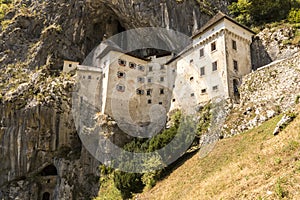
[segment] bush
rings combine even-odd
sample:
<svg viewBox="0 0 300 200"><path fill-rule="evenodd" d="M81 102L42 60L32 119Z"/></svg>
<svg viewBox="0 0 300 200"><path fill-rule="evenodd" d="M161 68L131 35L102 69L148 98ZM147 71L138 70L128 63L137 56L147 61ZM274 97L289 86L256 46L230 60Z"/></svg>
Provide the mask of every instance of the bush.
<svg viewBox="0 0 300 200"><path fill-rule="evenodd" d="M288 21L292 23L299 23L300 21L300 9L296 8L292 8L289 13L288 16Z"/></svg>
<svg viewBox="0 0 300 200"><path fill-rule="evenodd" d="M293 5L295 8L300 4L292 0L239 0L236 2L234 2L228 7L231 15L233 15L239 22L249 26L252 25L258 25L282 20L287 18ZM294 14L292 12L291 16Z"/></svg>

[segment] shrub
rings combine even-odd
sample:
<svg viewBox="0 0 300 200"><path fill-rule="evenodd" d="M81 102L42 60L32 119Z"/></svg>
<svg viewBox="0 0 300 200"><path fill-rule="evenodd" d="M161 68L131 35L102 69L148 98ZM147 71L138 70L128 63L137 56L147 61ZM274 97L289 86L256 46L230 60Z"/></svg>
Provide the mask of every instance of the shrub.
<svg viewBox="0 0 300 200"><path fill-rule="evenodd" d="M296 8L297 9L293 8L292 8L289 13L288 16L288 18L287 18L289 22L294 23L299 23L300 21L300 9Z"/></svg>

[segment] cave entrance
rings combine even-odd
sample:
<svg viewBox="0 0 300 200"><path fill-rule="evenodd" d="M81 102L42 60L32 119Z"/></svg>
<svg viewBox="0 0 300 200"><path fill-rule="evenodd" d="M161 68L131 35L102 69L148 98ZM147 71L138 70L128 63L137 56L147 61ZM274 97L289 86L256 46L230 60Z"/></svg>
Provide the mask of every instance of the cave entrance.
<svg viewBox="0 0 300 200"><path fill-rule="evenodd" d="M57 170L57 168L52 164L47 166L41 171L41 176L56 176L58 175Z"/></svg>
<svg viewBox="0 0 300 200"><path fill-rule="evenodd" d="M49 192L45 192L44 194L43 192L42 200L50 200L50 193Z"/></svg>

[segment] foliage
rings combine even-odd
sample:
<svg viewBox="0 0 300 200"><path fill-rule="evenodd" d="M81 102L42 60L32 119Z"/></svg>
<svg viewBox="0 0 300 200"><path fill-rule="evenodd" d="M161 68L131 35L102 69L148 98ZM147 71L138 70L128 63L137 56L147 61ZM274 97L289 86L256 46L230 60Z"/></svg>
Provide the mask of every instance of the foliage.
<svg viewBox="0 0 300 200"><path fill-rule="evenodd" d="M288 18L287 18L290 23L300 23L300 9L298 8L292 8L289 13L288 16Z"/></svg>
<svg viewBox="0 0 300 200"><path fill-rule="evenodd" d="M271 22L278 21L288 18L289 14L292 20L294 20L295 11L290 12L292 8L296 8L299 7L299 1L295 0L239 0L236 2L234 2L228 7L231 15L233 15L239 22L249 26L254 25L258 25Z"/></svg>
<svg viewBox="0 0 300 200"><path fill-rule="evenodd" d="M121 193L123 198L128 198L132 197L132 194L143 191L143 190L147 190L154 186L160 175L168 162L170 158L170 153L178 152L182 153L181 150L187 142L193 140L195 135L196 126L191 117L183 117L180 111L175 112L171 118L171 122L172 126L168 129L166 129L161 133L155 136L148 140L144 139L136 138L122 148L128 152L142 152L147 153L152 152L151 157L144 158L143 162L143 166L145 170L145 173L128 173L117 170L113 172L101 169L102 173L107 172L113 174L113 181L115 186ZM138 161L134 159L126 158L127 162L122 162L122 167L126 166L127 169L134 169ZM169 146L165 146L171 142L175 144L170 148ZM159 153L155 152L159 149ZM125 155L121 155L123 159Z"/></svg>
<svg viewBox="0 0 300 200"><path fill-rule="evenodd" d="M208 129L210 125L212 116L210 112L211 108L211 104L206 104L208 105L205 105L201 112L199 121L197 127L197 135L199 136L207 132Z"/></svg>
<svg viewBox="0 0 300 200"><path fill-rule="evenodd" d="M5 15L9 10L12 6L12 0L0 0L0 21L2 21L2 19L3 19Z"/></svg>
<svg viewBox="0 0 300 200"><path fill-rule="evenodd" d="M284 189L282 186L283 180L284 179L281 178L277 179L277 181L275 187L275 191L277 195L279 198L280 199L287 197L288 192L285 190Z"/></svg>

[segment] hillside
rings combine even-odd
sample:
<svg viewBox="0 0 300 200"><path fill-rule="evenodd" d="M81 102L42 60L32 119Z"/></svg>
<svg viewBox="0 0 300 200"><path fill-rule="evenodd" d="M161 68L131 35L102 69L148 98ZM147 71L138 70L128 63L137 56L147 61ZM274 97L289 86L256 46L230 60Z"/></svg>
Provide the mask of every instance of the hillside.
<svg viewBox="0 0 300 200"><path fill-rule="evenodd" d="M176 169L165 179L160 182L153 188L149 191L141 195L136 199L164 199L162 200L175 199L300 199L300 153L299 149L300 145L300 115L282 132L277 136L273 136L272 133L281 116L277 116L266 122L257 128L234 137L222 140L218 143L210 154L204 158L199 159L199 154L197 154ZM298 113L300 107L298 106Z"/></svg>

